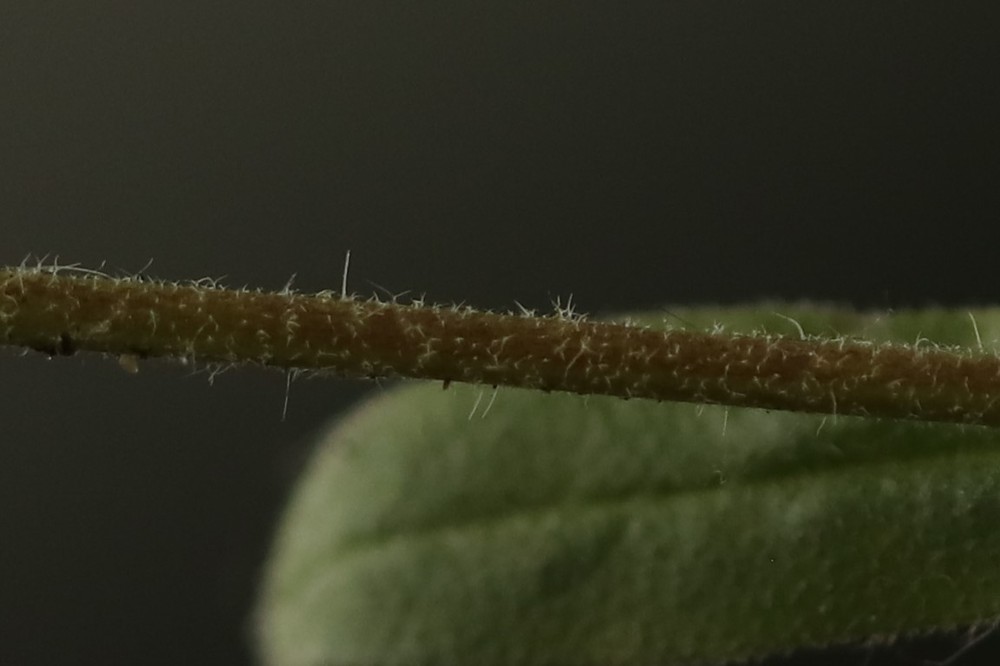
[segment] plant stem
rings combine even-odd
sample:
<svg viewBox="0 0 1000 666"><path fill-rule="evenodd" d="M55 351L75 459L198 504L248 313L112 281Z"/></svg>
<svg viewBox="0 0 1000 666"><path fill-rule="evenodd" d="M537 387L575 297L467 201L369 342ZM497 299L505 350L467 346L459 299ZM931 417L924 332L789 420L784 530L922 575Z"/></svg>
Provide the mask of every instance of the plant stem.
<svg viewBox="0 0 1000 666"><path fill-rule="evenodd" d="M172 357L212 363L249 363L370 378L392 376L486 384L571 392L834 414L847 414L1000 425L1000 358L992 354L843 339L796 339L782 336L658 329L627 324L591 322L567 313L549 317L481 312L467 308L365 301L330 292L309 295L225 289L198 283L184 284L70 273L56 269L0 268L0 343L31 348L56 356L83 350L145 357Z"/></svg>

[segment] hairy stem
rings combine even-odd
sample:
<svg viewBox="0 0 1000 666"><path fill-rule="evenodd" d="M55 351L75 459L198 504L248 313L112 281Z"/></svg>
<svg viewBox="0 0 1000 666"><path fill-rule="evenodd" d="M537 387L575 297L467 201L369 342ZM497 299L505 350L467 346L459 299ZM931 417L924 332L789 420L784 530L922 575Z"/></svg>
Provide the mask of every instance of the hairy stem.
<svg viewBox="0 0 1000 666"><path fill-rule="evenodd" d="M362 301L329 291L313 295L223 289L210 285L122 279L48 269L0 268L0 344L28 347L56 356L84 350L142 357L176 357L211 363L248 363L372 378L394 376L532 388L544 390L835 414L848 414L1000 425L1000 357L984 353L840 339L796 339L782 336L658 329L628 324L591 322L570 314L548 317L480 312L468 308Z"/></svg>

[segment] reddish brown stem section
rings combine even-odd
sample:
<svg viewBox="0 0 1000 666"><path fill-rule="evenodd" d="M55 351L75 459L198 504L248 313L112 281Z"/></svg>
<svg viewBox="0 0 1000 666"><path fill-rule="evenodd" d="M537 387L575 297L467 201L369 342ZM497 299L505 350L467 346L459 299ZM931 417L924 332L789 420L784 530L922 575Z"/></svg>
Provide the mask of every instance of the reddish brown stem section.
<svg viewBox="0 0 1000 666"><path fill-rule="evenodd" d="M312 295L222 289L208 286L86 276L36 269L0 269L0 342L58 355L83 350L148 357L183 357L211 363L255 363L289 369L322 370L345 376L379 377L396 376L571 392L823 413L863 415L1000 425L1000 360L995 355L843 340L800 340L787 337L659 329L625 324L589 322L576 317L536 317L479 312L463 307L433 307L358 300L327 293Z"/></svg>

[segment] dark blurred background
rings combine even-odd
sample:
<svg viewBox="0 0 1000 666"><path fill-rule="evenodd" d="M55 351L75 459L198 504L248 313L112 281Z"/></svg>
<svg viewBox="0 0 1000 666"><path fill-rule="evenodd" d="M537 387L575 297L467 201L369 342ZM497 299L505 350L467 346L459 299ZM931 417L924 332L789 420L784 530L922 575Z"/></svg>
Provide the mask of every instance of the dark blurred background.
<svg viewBox="0 0 1000 666"><path fill-rule="evenodd" d="M56 2L0 2L0 264L17 264L29 253L131 271L167 278L225 277L223 283L280 289L294 273L300 290L339 288L344 253L352 250L352 289L426 292L429 300L507 309L515 302L542 309L572 293L580 311L598 313L672 303L735 302L767 297L828 299L871 308L997 302L995 226L1000 208L1000 32L995 2L810 1L474 2ZM180 663L237 664L253 660L249 612L273 525L318 428L377 386L327 379L294 382L284 422L285 375L256 369L233 370L214 380L169 363L145 362L136 376L95 355L56 360L6 349L0 355L0 664ZM772 663L912 663L949 656L965 639L948 636L873 650L812 651ZM993 639L955 663L995 663L999 641Z"/></svg>

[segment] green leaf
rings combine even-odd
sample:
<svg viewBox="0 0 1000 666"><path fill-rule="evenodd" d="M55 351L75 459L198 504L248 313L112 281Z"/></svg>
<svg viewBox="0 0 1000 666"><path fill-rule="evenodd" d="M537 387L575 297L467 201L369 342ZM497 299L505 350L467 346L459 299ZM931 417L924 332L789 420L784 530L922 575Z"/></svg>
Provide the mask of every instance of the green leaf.
<svg viewBox="0 0 1000 666"><path fill-rule="evenodd" d="M704 407L502 389L483 418L492 390L486 388L476 415L468 416L482 388L420 384L401 387L373 398L331 428L294 495L277 538L258 609L261 651L268 664L639 664L723 662L814 646L970 624L1000 615L1000 431L983 428ZM765 304L745 309L671 309L671 314L700 327L722 322L729 328L798 334L795 324L772 313L793 317L807 333L976 345L977 336L967 311L919 311L879 317L826 308ZM1000 333L1000 313L975 312L981 338L989 343Z"/></svg>

